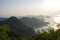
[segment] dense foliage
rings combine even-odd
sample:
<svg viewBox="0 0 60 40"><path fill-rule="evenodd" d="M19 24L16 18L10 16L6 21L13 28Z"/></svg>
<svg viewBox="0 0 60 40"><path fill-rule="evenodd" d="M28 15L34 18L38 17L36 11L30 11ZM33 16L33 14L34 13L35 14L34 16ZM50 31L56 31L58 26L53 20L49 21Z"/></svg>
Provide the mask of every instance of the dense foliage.
<svg viewBox="0 0 60 40"><path fill-rule="evenodd" d="M47 31L40 32L37 34L31 37L33 38L30 40L60 40L60 29L55 31L50 29L50 31L49 29L47 33Z"/></svg>

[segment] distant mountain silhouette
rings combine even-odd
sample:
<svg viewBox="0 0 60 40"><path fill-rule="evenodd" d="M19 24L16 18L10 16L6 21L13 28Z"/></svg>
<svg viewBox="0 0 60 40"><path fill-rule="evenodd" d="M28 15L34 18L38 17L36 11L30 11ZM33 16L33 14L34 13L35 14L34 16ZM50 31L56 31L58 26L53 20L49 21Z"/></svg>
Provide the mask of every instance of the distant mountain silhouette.
<svg viewBox="0 0 60 40"><path fill-rule="evenodd" d="M9 18L0 18L0 25L2 25L6 23L6 20Z"/></svg>
<svg viewBox="0 0 60 40"><path fill-rule="evenodd" d="M0 18L0 21L5 21L9 18Z"/></svg>
<svg viewBox="0 0 60 40"><path fill-rule="evenodd" d="M31 27L36 28L40 28L44 26L46 26L50 23L48 22L46 22L42 20L36 19L38 18L33 17L29 18L31 17L22 17L20 20L28 26Z"/></svg>

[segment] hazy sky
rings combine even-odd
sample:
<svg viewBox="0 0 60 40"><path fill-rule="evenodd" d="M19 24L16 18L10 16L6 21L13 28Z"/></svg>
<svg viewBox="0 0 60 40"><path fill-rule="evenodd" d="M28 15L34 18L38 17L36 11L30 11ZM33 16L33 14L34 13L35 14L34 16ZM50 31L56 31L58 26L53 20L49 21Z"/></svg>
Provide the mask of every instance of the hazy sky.
<svg viewBox="0 0 60 40"><path fill-rule="evenodd" d="M56 15L60 14L60 0L0 0L0 16L4 15L3 16L9 15L7 16L12 15L10 16L14 15L18 16L25 15L54 15L58 14Z"/></svg>

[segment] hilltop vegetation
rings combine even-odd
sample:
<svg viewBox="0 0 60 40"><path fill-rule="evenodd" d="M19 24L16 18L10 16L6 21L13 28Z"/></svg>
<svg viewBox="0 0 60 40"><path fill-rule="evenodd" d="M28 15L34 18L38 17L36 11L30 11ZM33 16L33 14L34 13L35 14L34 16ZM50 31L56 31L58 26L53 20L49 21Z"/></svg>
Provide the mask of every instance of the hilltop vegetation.
<svg viewBox="0 0 60 40"><path fill-rule="evenodd" d="M6 21L0 21L0 30L3 31L5 34L3 36L5 35L5 36L8 36L9 38L20 37L21 35L22 37L29 37L36 33L35 32L34 29L32 27L29 27L27 26L22 22L15 17L11 17L7 19ZM7 37L6 39L8 39ZM7 30L7 29L9 29ZM2 33L2 32L1 32ZM2 36L1 36L2 37ZM2 38L3 39L3 38ZM5 40L5 39L4 40Z"/></svg>

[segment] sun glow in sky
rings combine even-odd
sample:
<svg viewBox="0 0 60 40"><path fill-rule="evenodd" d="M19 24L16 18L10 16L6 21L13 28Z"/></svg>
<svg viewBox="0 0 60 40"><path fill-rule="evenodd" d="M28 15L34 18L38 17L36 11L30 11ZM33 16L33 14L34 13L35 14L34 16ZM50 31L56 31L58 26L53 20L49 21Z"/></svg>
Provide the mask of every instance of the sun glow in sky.
<svg viewBox="0 0 60 40"><path fill-rule="evenodd" d="M52 10L60 10L60 0L46 0L43 5L42 7L45 9Z"/></svg>
<svg viewBox="0 0 60 40"><path fill-rule="evenodd" d="M26 15L42 15L40 14L45 15L53 15L60 14L60 0L0 0L0 15L13 15L17 16Z"/></svg>

